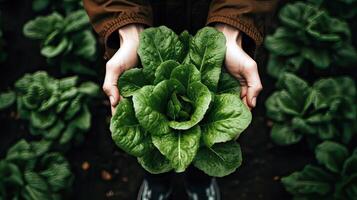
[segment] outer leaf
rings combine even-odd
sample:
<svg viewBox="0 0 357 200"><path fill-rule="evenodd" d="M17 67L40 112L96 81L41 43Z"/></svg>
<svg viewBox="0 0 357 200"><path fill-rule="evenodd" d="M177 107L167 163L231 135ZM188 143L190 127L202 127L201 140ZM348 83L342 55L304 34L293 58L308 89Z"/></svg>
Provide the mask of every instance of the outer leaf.
<svg viewBox="0 0 357 200"><path fill-rule="evenodd" d="M219 95L216 95L210 109L206 115L204 119L200 125L202 129L203 140L208 147L211 147L214 143L226 142L232 140L236 138L247 128L250 123L252 118L251 114L249 110L243 103L240 98L237 94L223 94Z"/></svg>
<svg viewBox="0 0 357 200"><path fill-rule="evenodd" d="M59 191L70 187L72 183L72 173L68 162L61 154L57 153L49 153L44 156L41 161L41 165L46 169L40 172L41 176L45 177L50 187L52 192L57 192Z"/></svg>
<svg viewBox="0 0 357 200"><path fill-rule="evenodd" d="M347 159L344 163L342 173L343 176L352 176L353 174L357 174L357 154L353 154L352 156Z"/></svg>
<svg viewBox="0 0 357 200"><path fill-rule="evenodd" d="M279 107L277 103L277 99L279 95L279 92L275 92L270 96L269 96L265 103L266 109L267 109L267 113L266 113L268 117L278 122L284 122L284 121L286 118L285 113L282 112Z"/></svg>
<svg viewBox="0 0 357 200"><path fill-rule="evenodd" d="M67 33L82 30L84 27L89 25L89 20L88 16L85 11L81 9L81 10L76 11L67 16L65 20L64 19L65 27L64 32Z"/></svg>
<svg viewBox="0 0 357 200"><path fill-rule="evenodd" d="M180 60L180 59L184 53L184 48L182 43L179 39L177 35L170 29L164 26L161 26L156 28L149 28L144 30L140 35L140 40L138 52L141 62L143 66L143 71L148 80L153 81L155 77L155 72L158 66L163 62L169 60Z"/></svg>
<svg viewBox="0 0 357 200"><path fill-rule="evenodd" d="M12 91L8 91L10 92L5 92L0 94L0 110L4 109L10 106L14 103L16 99L16 94Z"/></svg>
<svg viewBox="0 0 357 200"><path fill-rule="evenodd" d="M202 82L212 91L216 91L221 71L221 68L225 54L226 47L225 44L225 36L220 32L211 27L207 27L198 31L196 35L193 37L189 54L189 58L187 62L196 66L197 69L201 72Z"/></svg>
<svg viewBox="0 0 357 200"><path fill-rule="evenodd" d="M95 97L99 96L100 92L98 85L96 83L90 82L88 81L83 83L79 86L78 91L79 92L86 95L93 97Z"/></svg>
<svg viewBox="0 0 357 200"><path fill-rule="evenodd" d="M277 28L273 36L267 36L265 41L265 45L268 50L275 54L280 55L286 56L291 55L296 53L300 50L299 47L294 42L292 35L289 30L283 27Z"/></svg>
<svg viewBox="0 0 357 200"><path fill-rule="evenodd" d="M273 141L275 143L279 145L289 145L294 144L298 142L302 139L303 135L302 135L291 129L292 128L287 125L283 124L274 124L271 131L271 138Z"/></svg>
<svg viewBox="0 0 357 200"><path fill-rule="evenodd" d="M59 55L65 51L65 50L68 46L69 42L68 38L64 37L63 37L61 41L57 44L53 44L44 46L41 50L41 54L46 57L48 58L52 58Z"/></svg>
<svg viewBox="0 0 357 200"><path fill-rule="evenodd" d="M216 144L210 148L208 147L202 147L200 148L194 161L194 166L203 171L210 176L221 177L228 175L232 173L241 165L242 161L242 156L240 147L238 143L231 141L232 142L222 143Z"/></svg>
<svg viewBox="0 0 357 200"><path fill-rule="evenodd" d="M132 102L128 99L123 98L119 103L117 107L114 115L111 120L110 129L112 133L112 137L117 146L118 146L122 149L128 153L137 157L144 156L144 154L150 151L152 147L151 139L148 134L141 126L137 120L135 114Z"/></svg>
<svg viewBox="0 0 357 200"><path fill-rule="evenodd" d="M142 68L134 68L124 72L119 79L118 83L120 90L120 95L124 96L122 97L127 97L132 96L135 92L141 88L146 85L150 85L150 82L146 79Z"/></svg>
<svg viewBox="0 0 357 200"><path fill-rule="evenodd" d="M228 73L226 72L222 72L220 76L220 77L217 90L217 94L227 93L240 94L241 90L241 87L239 81L232 76Z"/></svg>
<svg viewBox="0 0 357 200"><path fill-rule="evenodd" d="M92 61L95 56L96 50L96 39L92 33L88 30L85 31L81 32L80 33L75 35L72 40L74 41L74 45L73 50L74 48L74 54L81 57Z"/></svg>
<svg viewBox="0 0 357 200"><path fill-rule="evenodd" d="M172 170L169 160L168 160L155 148L153 148L153 149L142 156L140 157L138 157L138 161L144 169L153 174L158 174L167 172L171 170Z"/></svg>
<svg viewBox="0 0 357 200"><path fill-rule="evenodd" d="M87 105L83 105L81 111L79 113L73 120L74 125L79 129L85 131L89 129L91 124L91 114Z"/></svg>
<svg viewBox="0 0 357 200"><path fill-rule="evenodd" d="M195 157L200 144L201 131L198 125L186 131L171 132L168 134L160 136L152 136L153 143L166 158L170 161L170 165L173 167L176 172L183 172L189 165Z"/></svg>
<svg viewBox="0 0 357 200"><path fill-rule="evenodd" d="M332 189L330 185L328 184L327 180L333 179L333 177L322 169L310 165L306 165L302 172L295 172L288 176L282 178L282 182L286 190L292 194L298 196L304 197L304 196L308 197L308 195L318 195L317 198L321 198L329 193Z"/></svg>
<svg viewBox="0 0 357 200"><path fill-rule="evenodd" d="M317 146L315 150L316 159L317 159L319 163L323 165L332 172L339 173L342 169L344 161L346 160L349 154L347 148L342 145L335 142L329 141L325 141Z"/></svg>
<svg viewBox="0 0 357 200"><path fill-rule="evenodd" d="M62 21L63 21L63 17L59 14L55 12L50 15L46 16L40 16L26 23L23 29L23 31L24 35L30 38L35 39L44 39L51 33L58 28L63 26Z"/></svg>

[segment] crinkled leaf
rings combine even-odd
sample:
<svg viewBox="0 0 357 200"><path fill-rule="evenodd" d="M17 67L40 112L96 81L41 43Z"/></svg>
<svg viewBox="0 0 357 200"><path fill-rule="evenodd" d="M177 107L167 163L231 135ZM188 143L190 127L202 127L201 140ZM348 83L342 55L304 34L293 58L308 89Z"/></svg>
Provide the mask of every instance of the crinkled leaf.
<svg viewBox="0 0 357 200"><path fill-rule="evenodd" d="M217 90L217 94L227 93L240 94L241 90L241 87L239 81L233 77L233 76L226 72L223 72L222 70L219 81Z"/></svg>
<svg viewBox="0 0 357 200"><path fill-rule="evenodd" d="M178 80L185 88L188 88L191 83L201 81L201 78L200 73L193 64L182 64L174 69L171 74L171 78Z"/></svg>
<svg viewBox="0 0 357 200"><path fill-rule="evenodd" d="M205 27L197 32L197 34L193 37L190 50L188 55L189 57L187 62L196 66L197 69L201 72L202 82L204 84L212 91L216 91L221 71L221 67L223 63L226 48L225 43L225 37L222 33L211 27Z"/></svg>
<svg viewBox="0 0 357 200"><path fill-rule="evenodd" d="M285 56L292 55L296 53L300 50L300 46L296 45L291 33L291 32L283 27L279 27L281 28L276 29L275 33L271 36L267 36L265 40L265 46L268 50L277 55L281 55Z"/></svg>
<svg viewBox="0 0 357 200"><path fill-rule="evenodd" d="M155 72L155 77L154 84L156 84L164 80L170 79L172 71L178 66L180 65L179 63L173 60L167 60L169 61L165 61L160 64Z"/></svg>
<svg viewBox="0 0 357 200"><path fill-rule="evenodd" d="M93 97L98 97L100 93L100 91L99 87L96 83L88 81L83 83L78 87L78 92L79 92L86 95Z"/></svg>
<svg viewBox="0 0 357 200"><path fill-rule="evenodd" d="M23 32L25 36L34 39L44 39L55 30L59 28L63 27L63 18L59 13L55 12L50 15L46 16L40 16L28 22L24 25Z"/></svg>
<svg viewBox="0 0 357 200"><path fill-rule="evenodd" d="M110 129L112 133L112 137L116 145L128 153L137 157L144 156L147 152L151 151L152 147L151 139L146 131L142 127L139 123L135 116L133 105L131 100L123 98L119 103L116 108L115 113L111 120Z"/></svg>
<svg viewBox="0 0 357 200"><path fill-rule="evenodd" d="M200 125L202 129L203 140L208 147L211 147L214 143L226 142L232 140L236 138L247 128L251 121L252 117L249 109L245 106L240 98L237 94L222 94L220 95L216 95L210 109L206 115L204 119Z"/></svg>
<svg viewBox="0 0 357 200"><path fill-rule="evenodd" d="M80 56L85 59L92 60L95 58L96 48L96 39L92 33L88 30L81 32L73 37L74 45L73 50L74 55Z"/></svg>
<svg viewBox="0 0 357 200"><path fill-rule="evenodd" d="M15 92L11 91L7 92L5 92L0 94L0 110L4 109L10 106L14 103L16 99L16 95Z"/></svg>
<svg viewBox="0 0 357 200"><path fill-rule="evenodd" d="M44 46L41 49L41 54L46 57L48 58L52 58L59 55L64 52L67 47L69 43L69 41L67 37L63 37L59 43L57 44L52 44Z"/></svg>
<svg viewBox="0 0 357 200"><path fill-rule="evenodd" d="M149 28L144 30L140 35L140 40L138 52L141 62L143 66L143 72L145 76L149 81L153 81L155 77L155 72L158 66L163 62L169 60L179 60L183 57L184 51L184 47L182 43L179 39L177 35L170 29L164 26L162 26L155 28Z"/></svg>
<svg viewBox="0 0 357 200"><path fill-rule="evenodd" d="M158 174L167 172L171 170L172 170L169 160L168 160L155 148L153 148L153 149L142 156L140 157L138 157L138 161L144 169L153 174Z"/></svg>
<svg viewBox="0 0 357 200"><path fill-rule="evenodd" d="M186 131L173 131L167 134L158 136L152 136L153 143L164 156L170 161L170 165L173 167L176 172L183 172L190 164L196 155L198 149L200 145L200 141L201 131L198 125Z"/></svg>
<svg viewBox="0 0 357 200"><path fill-rule="evenodd" d="M346 160L349 154L348 149L342 145L335 142L329 141L325 141L317 146L315 150L316 159L317 159L319 163L323 165L329 170L336 173L339 173L342 169L344 161Z"/></svg>
<svg viewBox="0 0 357 200"><path fill-rule="evenodd" d="M241 165L242 161L242 156L240 147L238 143L232 141L225 143L220 143L216 144L211 147L201 147L198 152L193 164L196 167L204 172L210 176L218 177L222 177L228 175L232 173Z"/></svg>
<svg viewBox="0 0 357 200"><path fill-rule="evenodd" d="M54 124L57 119L57 116L51 113L43 112L32 112L31 115L30 121L32 126L33 126L40 129L45 129L49 127Z"/></svg>
<svg viewBox="0 0 357 200"><path fill-rule="evenodd" d="M328 181L334 180L333 176L327 172L320 168L309 165L306 165L302 171L292 173L291 175L282 178L282 182L286 190L290 193L294 195L298 196L319 195L316 197L322 198L323 195L327 195L332 189Z"/></svg>
<svg viewBox="0 0 357 200"><path fill-rule="evenodd" d="M83 105L78 115L74 118L72 122L73 122L76 127L81 130L85 131L89 129L91 124L91 114L87 105Z"/></svg>
<svg viewBox="0 0 357 200"><path fill-rule="evenodd" d="M73 12L66 17L64 21L65 27L64 32L66 33L73 32L81 30L85 27L89 25L89 20L88 16L84 10L80 9L80 10Z"/></svg>
<svg viewBox="0 0 357 200"><path fill-rule="evenodd" d="M50 187L52 192L57 192L59 191L70 187L72 182L72 173L70 169L70 166L67 160L59 153L49 153L44 156L41 160L41 164L45 169L40 172L40 175L45 178L48 183Z"/></svg>
<svg viewBox="0 0 357 200"><path fill-rule="evenodd" d="M141 88L146 85L149 85L150 83L146 78L143 72L143 69L141 68L134 68L124 72L120 77L118 82L120 93L123 97L127 97L132 96L135 92Z"/></svg>
<svg viewBox="0 0 357 200"><path fill-rule="evenodd" d="M298 142L302 139L303 135L293 130L286 124L276 124L278 123L274 124L271 130L271 138L273 142L279 145L289 145L294 144Z"/></svg>
<svg viewBox="0 0 357 200"><path fill-rule="evenodd" d="M154 88L154 86L145 86L142 88L137 92L133 95L133 103L136 117L145 130L149 131L151 134L155 134L160 135L168 133L170 129L168 125L168 119L161 113L160 112L160 108L156 106L156 107L152 105L153 101L152 100L148 98L152 93Z"/></svg>

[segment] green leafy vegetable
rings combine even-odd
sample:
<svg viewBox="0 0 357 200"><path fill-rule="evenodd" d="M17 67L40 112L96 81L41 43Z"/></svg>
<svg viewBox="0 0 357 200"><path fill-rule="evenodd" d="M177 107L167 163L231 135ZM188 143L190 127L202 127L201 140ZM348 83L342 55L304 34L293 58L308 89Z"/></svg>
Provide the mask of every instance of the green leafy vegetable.
<svg viewBox="0 0 357 200"><path fill-rule="evenodd" d="M238 144L234 141L249 124L251 120L251 114L248 108L244 106L240 98L240 85L235 79L225 72L221 72L221 67L225 54L225 40L223 34L212 28L202 29L193 37L184 31L179 37L171 30L166 27L162 27L146 29L140 36L140 44L138 52L143 66L126 71L119 79L120 92L125 98L119 102L114 115L111 120L111 127L112 137L115 143L126 152L137 157L140 164L148 171L155 174L170 171L183 172L192 163L198 168L210 175L219 177L227 175L235 171L241 164L241 152Z"/></svg>
<svg viewBox="0 0 357 200"><path fill-rule="evenodd" d="M355 150L352 154L348 152L347 148L340 144L330 141L326 141L317 146L315 153L316 157L321 166L306 165L302 171L295 172L288 176L282 178L282 182L286 190L294 196L294 199L305 199L309 200L318 199L335 199L352 200L356 198L357 180L357 151Z"/></svg>
<svg viewBox="0 0 357 200"><path fill-rule="evenodd" d="M322 0L309 0L309 2L315 5L326 9L332 14L335 16L348 19L353 19L357 14L357 10L355 9L357 5L357 1L355 0L340 0L336 1Z"/></svg>
<svg viewBox="0 0 357 200"><path fill-rule="evenodd" d="M37 12L43 11L46 10L54 10L63 12L67 14L76 10L81 9L83 8L82 1L78 0L33 0L32 3L32 9Z"/></svg>
<svg viewBox="0 0 357 200"><path fill-rule="evenodd" d="M0 161L0 199L20 199L31 200L35 199L48 200L55 200L61 198L62 194L71 187L73 180L73 176L67 160L60 153L50 152L46 154L38 149L46 146L42 141L40 145L36 142L29 143L24 140L20 140L9 149L5 158Z"/></svg>
<svg viewBox="0 0 357 200"><path fill-rule="evenodd" d="M67 73L69 71L81 74L91 75L95 75L94 70L88 68L83 64L88 64L88 61L92 61L95 59L96 49L96 40L89 28L89 20L87 15L84 10L77 10L79 11L72 12L65 17L56 12L46 16L40 16L26 23L23 29L24 35L29 38L39 40L41 41L41 54L46 57L49 64L60 66L63 73Z"/></svg>
<svg viewBox="0 0 357 200"><path fill-rule="evenodd" d="M305 135L310 141L333 139L347 144L351 139L354 133L353 128L357 124L356 90L354 81L349 77L328 78L317 81L310 87L307 82L292 74L286 73L279 78L278 85L279 90L273 93L266 101L267 114L274 122L271 132L272 139L276 144L283 145L289 145L299 142Z"/></svg>
<svg viewBox="0 0 357 200"><path fill-rule="evenodd" d="M270 75L277 78L284 72L296 72L304 66L312 66L321 69L326 69L332 66L338 66L347 67L357 63L357 52L351 43L351 32L346 21L331 17L327 12L307 3L299 2L287 4L279 11L279 18L281 22L281 27L278 27L273 35L267 36L265 43L266 48L271 52L267 70Z"/></svg>
<svg viewBox="0 0 357 200"><path fill-rule="evenodd" d="M99 94L99 87L95 84L91 82L85 82L78 86L78 77L70 77L59 79L55 79L51 77L45 72L40 71L33 74L27 74L15 83L15 90L17 98L17 106L20 117L29 121L30 132L34 135L40 135L46 140L50 141L54 146L63 147L68 146L72 139L78 139L82 138L82 134L90 128L91 113L88 108L88 102Z"/></svg>

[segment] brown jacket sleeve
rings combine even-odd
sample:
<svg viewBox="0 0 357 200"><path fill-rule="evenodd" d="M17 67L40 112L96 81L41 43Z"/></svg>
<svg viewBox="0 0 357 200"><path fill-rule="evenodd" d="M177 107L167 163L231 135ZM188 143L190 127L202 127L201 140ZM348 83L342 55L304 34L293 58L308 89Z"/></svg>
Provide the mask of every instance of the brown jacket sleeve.
<svg viewBox="0 0 357 200"><path fill-rule="evenodd" d="M117 30L122 27L129 24L135 23L144 24L142 25L152 26L152 9L148 1L149 0L83 0L84 7L96 32L99 34L100 40L105 46L106 52L105 57L108 58L112 56L119 47L119 36Z"/></svg>
<svg viewBox="0 0 357 200"><path fill-rule="evenodd" d="M215 23L224 23L233 26L241 31L246 34L244 35L249 37L248 39L243 37L243 44L244 46L244 41L248 41L250 39L254 41L253 44L254 45L253 50L262 43L263 39L262 31L262 27L258 23L256 19L259 14L267 13L273 11L277 3L277 0L212 0L209 11L207 21L207 25L211 25Z"/></svg>

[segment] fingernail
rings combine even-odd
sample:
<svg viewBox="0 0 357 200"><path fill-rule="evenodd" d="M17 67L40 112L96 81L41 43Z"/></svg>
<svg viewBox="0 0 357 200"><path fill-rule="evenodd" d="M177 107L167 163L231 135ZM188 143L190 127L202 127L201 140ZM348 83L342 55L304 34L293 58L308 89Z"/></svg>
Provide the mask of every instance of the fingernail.
<svg viewBox="0 0 357 200"><path fill-rule="evenodd" d="M109 97L111 105L115 104L114 103L114 97L112 96Z"/></svg>
<svg viewBox="0 0 357 200"><path fill-rule="evenodd" d="M251 101L252 106L255 107L256 105L256 97L253 97Z"/></svg>

